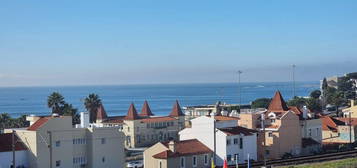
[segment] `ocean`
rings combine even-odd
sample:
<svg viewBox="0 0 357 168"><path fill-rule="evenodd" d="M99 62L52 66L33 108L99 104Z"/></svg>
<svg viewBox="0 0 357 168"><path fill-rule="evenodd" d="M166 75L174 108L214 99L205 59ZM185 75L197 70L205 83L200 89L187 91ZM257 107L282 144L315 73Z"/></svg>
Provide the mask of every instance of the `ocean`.
<svg viewBox="0 0 357 168"><path fill-rule="evenodd" d="M83 99L90 93L95 93L99 95L108 114L109 115L125 115L131 102L134 102L137 110L140 111L144 100L148 101L152 111L156 115L168 115L175 100L179 100L181 106L214 104L218 101L235 104L239 102L239 85L236 83L215 83L213 84L166 84L144 85L128 85L106 86L75 86L53 87L0 87L0 113L8 113L13 117L17 117L24 114L45 115L50 114L51 110L47 106L47 98L52 92L56 91L61 93L65 97L65 101L72 104L80 112L85 110L83 103ZM247 104L256 99L264 97L271 98L274 94L276 90L280 90L285 99L290 99L293 95L293 86L291 82L272 82L268 83L241 83L241 98L242 104ZM311 91L319 88L319 82L296 82L296 96L308 96Z"/></svg>

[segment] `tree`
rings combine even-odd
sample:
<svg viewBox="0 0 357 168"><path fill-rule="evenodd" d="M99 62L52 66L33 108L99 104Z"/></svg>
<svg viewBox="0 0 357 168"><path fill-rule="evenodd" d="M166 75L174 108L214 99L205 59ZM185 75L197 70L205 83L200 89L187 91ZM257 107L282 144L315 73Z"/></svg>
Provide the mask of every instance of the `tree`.
<svg viewBox="0 0 357 168"><path fill-rule="evenodd" d="M60 108L62 106L65 104L64 98L61 94L57 92L53 92L49 97L48 95L47 103L49 108L52 108L52 113L56 113L60 115L62 115Z"/></svg>
<svg viewBox="0 0 357 168"><path fill-rule="evenodd" d="M96 116L97 110L101 104L101 100L97 94L91 93L93 94L89 94L88 97L85 98L84 103L85 107L89 113L90 115L90 123L92 123L96 121Z"/></svg>
<svg viewBox="0 0 357 168"><path fill-rule="evenodd" d="M271 100L270 98L259 98L255 100L251 103L251 108L268 108L269 104L270 104Z"/></svg>
<svg viewBox="0 0 357 168"><path fill-rule="evenodd" d="M287 103L288 106L295 106L299 108L302 108L305 104L306 106L306 102L305 98L301 97L297 97L298 96L294 97L295 98L289 100Z"/></svg>
<svg viewBox="0 0 357 168"><path fill-rule="evenodd" d="M310 97L314 98L315 99L319 99L319 98L321 95L321 91L319 90L315 90L310 93Z"/></svg>
<svg viewBox="0 0 357 168"><path fill-rule="evenodd" d="M322 85L322 89L323 93L328 87L328 84L326 78L324 78L323 81Z"/></svg>
<svg viewBox="0 0 357 168"><path fill-rule="evenodd" d="M308 109L314 112L320 112L322 111L322 107L320 103L320 100L319 99L309 98L307 99L306 100L306 105Z"/></svg>
<svg viewBox="0 0 357 168"><path fill-rule="evenodd" d="M7 128L8 124L9 125L11 117L10 117L8 113L3 113L1 114L0 115L0 130Z"/></svg>
<svg viewBox="0 0 357 168"><path fill-rule="evenodd" d="M61 108L61 112L62 112L64 116L72 116L72 123L73 125L81 123L80 122L80 117L78 113L77 114L78 110L72 106L72 104L65 103Z"/></svg>

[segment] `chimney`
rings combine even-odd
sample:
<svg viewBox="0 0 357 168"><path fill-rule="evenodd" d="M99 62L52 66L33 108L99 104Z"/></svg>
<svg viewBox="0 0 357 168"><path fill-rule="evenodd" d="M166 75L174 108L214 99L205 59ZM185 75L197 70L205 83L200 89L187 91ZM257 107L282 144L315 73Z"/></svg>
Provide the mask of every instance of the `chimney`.
<svg viewBox="0 0 357 168"><path fill-rule="evenodd" d="M307 106L303 106L303 118L306 119L307 119L307 115L308 111Z"/></svg>
<svg viewBox="0 0 357 168"><path fill-rule="evenodd" d="M172 140L168 143L169 149L170 150L174 153L176 152L175 149L175 142Z"/></svg>
<svg viewBox="0 0 357 168"><path fill-rule="evenodd" d="M355 106L354 105L354 100L352 98L351 103L351 107Z"/></svg>
<svg viewBox="0 0 357 168"><path fill-rule="evenodd" d="M87 128L89 125L89 113L87 112L81 112L80 115L80 124L81 128Z"/></svg>

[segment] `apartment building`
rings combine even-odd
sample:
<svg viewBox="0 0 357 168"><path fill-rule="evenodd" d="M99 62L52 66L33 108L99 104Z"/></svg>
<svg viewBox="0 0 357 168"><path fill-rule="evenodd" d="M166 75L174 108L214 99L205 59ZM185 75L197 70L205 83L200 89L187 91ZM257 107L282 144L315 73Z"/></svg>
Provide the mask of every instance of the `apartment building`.
<svg viewBox="0 0 357 168"><path fill-rule="evenodd" d="M207 168L211 167L212 150L211 150L205 145L196 139L190 139L188 140L176 141L160 142L145 150L144 153L144 167L147 168Z"/></svg>
<svg viewBox="0 0 357 168"><path fill-rule="evenodd" d="M19 139L14 133L2 133L4 134L0 134L0 168L11 168L13 164L13 157L12 144L14 143L15 145L15 166L24 168L28 167L27 149L26 147ZM14 141L13 140L14 137Z"/></svg>
<svg viewBox="0 0 357 168"><path fill-rule="evenodd" d="M28 150L28 166L31 168L84 168L96 168L100 167L107 168L111 168L124 167L124 134L114 127L110 128L98 128L90 125L87 127L80 127L74 128L72 125L72 117L68 116L62 116L54 115L42 117L30 116L27 118L30 122L31 125L27 128L15 129L17 135L21 141L25 145ZM88 121L82 121L81 125L88 125L89 122L88 112L85 117L80 118L87 118ZM81 115L85 115L83 112Z"/></svg>
<svg viewBox="0 0 357 168"><path fill-rule="evenodd" d="M167 116L156 116L152 113L147 101L145 101L140 114L139 115L133 103L129 108L126 116L116 116L108 117L103 107L100 109L98 109L97 116L97 120L96 124L101 125L105 127L119 127L125 135L125 147L128 148L147 147L157 143L161 141L166 141L170 139L178 140L178 132L185 127L185 116L182 112L181 108L177 100L174 104L171 113Z"/></svg>
<svg viewBox="0 0 357 168"><path fill-rule="evenodd" d="M213 151L215 151L216 151L216 165L222 166L225 158L229 164L231 165L236 163L237 160L240 163L245 163L249 154L250 159L257 160L257 131L238 126L238 122L239 118L234 117L222 116L215 116L202 116L191 120L192 126L191 128L186 128L179 132L180 140L196 139L204 144ZM216 150L215 150L214 145L214 140L216 140Z"/></svg>
<svg viewBox="0 0 357 168"><path fill-rule="evenodd" d="M189 121L197 117L204 116L210 116L212 112L213 113L217 116L217 115L232 116L237 116L240 114L238 113L239 105L237 104L228 104L223 102L223 103L219 101L216 104L204 105L190 106L184 107L185 117L186 115L186 121ZM246 105L245 105L243 106L248 106Z"/></svg>

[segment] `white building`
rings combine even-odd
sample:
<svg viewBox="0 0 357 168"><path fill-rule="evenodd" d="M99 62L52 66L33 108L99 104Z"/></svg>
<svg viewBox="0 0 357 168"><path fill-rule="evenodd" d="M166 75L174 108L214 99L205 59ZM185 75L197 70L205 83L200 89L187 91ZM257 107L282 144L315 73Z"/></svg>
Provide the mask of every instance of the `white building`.
<svg viewBox="0 0 357 168"><path fill-rule="evenodd" d="M255 130L253 130L238 126L238 118L234 117L217 116L213 117L202 116L191 120L192 126L191 128L186 128L179 132L180 140L194 139L198 140L214 151L214 122L216 122L216 165L222 165L225 158L227 159L229 165L235 164L235 159L238 158L238 163L245 163L247 159L249 153L250 159L257 160L257 134Z"/></svg>
<svg viewBox="0 0 357 168"><path fill-rule="evenodd" d="M13 133L3 133L5 134L0 134L0 168L10 168L13 164L12 140ZM22 167L27 168L28 166L27 154L27 150L24 144L20 141L19 140L17 136L15 135L14 139L15 145L15 166L18 167Z"/></svg>

